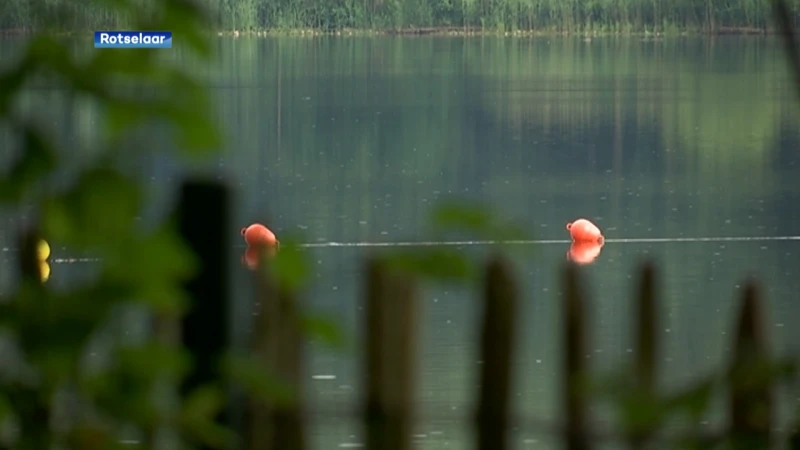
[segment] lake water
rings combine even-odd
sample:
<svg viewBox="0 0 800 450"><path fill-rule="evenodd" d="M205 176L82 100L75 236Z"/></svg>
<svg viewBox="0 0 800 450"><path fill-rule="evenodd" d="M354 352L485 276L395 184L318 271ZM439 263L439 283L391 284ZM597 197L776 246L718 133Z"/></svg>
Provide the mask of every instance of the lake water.
<svg viewBox="0 0 800 450"><path fill-rule="evenodd" d="M525 223L534 240L566 240L565 223L581 216L595 220L610 241L586 271L591 291L591 366L604 371L630 358L632 269L644 256L654 257L662 270L661 365L663 382L677 386L719 367L729 354L740 283L748 274L759 276L769 301L768 326L776 354L799 354L800 334L793 323L800 313L800 237L800 194L799 135L796 98L777 39L732 37L709 40L689 38L659 40L535 38L303 38L218 40L219 61L209 67L194 67L218 97L218 115L230 138L212 170L239 188L232 233L253 220L267 220L277 234L301 233L307 243L323 244L310 250L316 272L308 299L314 307L339 319L354 340L347 353L315 350L308 368L311 407L325 412L312 417L313 449L355 447L362 442L357 419L349 415L360 393L358 338L363 308L361 279L363 258L375 248L323 245L327 243L402 242L427 241L428 212L440 200L467 199L490 205L500 216ZM452 286L425 286L418 405L429 421L420 424L416 441L422 449L466 448L477 380L477 307L475 295ZM557 419L560 360L560 292L557 269L566 258L567 242L520 246L515 262L524 293L513 392L515 413L526 420ZM96 109L61 99L58 92L35 91L29 97L49 102L52 128L72 144L77 156L93 138ZM154 215L169 205L182 169L171 157L145 152L131 164L151 181ZM522 425L513 433L517 448L548 448L548 434ZM245 273L237 256L230 261L238 289L234 307L243 324L249 313L243 288ZM63 283L83 270L79 264L53 264L51 283ZM2 247L12 247L14 217L2 231ZM0 41L0 58L19 44ZM9 283L8 250L0 277ZM486 247L472 244L463 250L482 255ZM166 138L147 147L156 150L168 146Z"/></svg>

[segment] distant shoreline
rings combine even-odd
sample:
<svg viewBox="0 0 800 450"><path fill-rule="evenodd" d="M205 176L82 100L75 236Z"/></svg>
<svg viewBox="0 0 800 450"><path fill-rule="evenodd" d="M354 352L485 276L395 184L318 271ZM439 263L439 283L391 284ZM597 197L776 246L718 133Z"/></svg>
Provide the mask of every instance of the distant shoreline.
<svg viewBox="0 0 800 450"><path fill-rule="evenodd" d="M469 37L488 36L523 37L579 37L583 38L604 37L647 37L654 38L678 36L695 36L699 37L776 35L781 34L780 30L768 30L755 28L737 27L722 27L712 31L706 30L677 30L665 32L637 31L624 32L564 31L540 29L534 30L501 31L466 27L420 27L418 28L383 29L340 29L336 30L302 29L228 30L216 31L211 34L221 37L258 37L303 36L309 37L320 36L405 36L409 37L434 36ZM17 36L28 36L42 30L18 29L0 30L0 36L6 37ZM95 31L52 31L51 34L62 36L70 36L93 33Z"/></svg>

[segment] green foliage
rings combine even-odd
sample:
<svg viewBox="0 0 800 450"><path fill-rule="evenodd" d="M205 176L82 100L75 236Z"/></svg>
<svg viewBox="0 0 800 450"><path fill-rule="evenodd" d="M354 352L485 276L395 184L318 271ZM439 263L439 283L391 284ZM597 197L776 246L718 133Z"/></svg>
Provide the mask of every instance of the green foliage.
<svg viewBox="0 0 800 450"><path fill-rule="evenodd" d="M617 419L617 429L628 435L636 435L644 432L663 429L667 425L671 425L671 435L675 440L674 444L680 448L741 443L735 435L736 431L711 435L697 425L712 413L715 397L734 389L750 390L772 389L795 380L796 368L792 360L785 359L768 360L760 358L758 363L751 363L710 374L672 392L645 389L637 383L632 367L623 367L596 381L588 393L612 407Z"/></svg>
<svg viewBox="0 0 800 450"><path fill-rule="evenodd" d="M495 241L501 243L509 241L524 240L530 238L521 226L500 221L497 214L479 205L471 205L452 203L442 203L432 213L431 225L434 233L444 233L456 231L464 231L470 234L474 239L482 239Z"/></svg>
<svg viewBox="0 0 800 450"><path fill-rule="evenodd" d="M469 259L461 252L457 250L437 248L430 249L418 249L392 252L386 256L387 267L394 270L441 281L475 281L478 273L473 261Z"/></svg>
<svg viewBox="0 0 800 450"><path fill-rule="evenodd" d="M630 370L621 370L598 384L594 393L601 399L609 402L615 410L619 428L631 432L637 432L658 427L670 418L685 419L685 424L692 426L696 425L708 411L711 404L712 396L718 387L717 375L704 379L697 380L691 385L672 394L654 393L644 389L638 388Z"/></svg>
<svg viewBox="0 0 800 450"><path fill-rule="evenodd" d="M218 447L230 444L233 435L212 422L226 403L226 394L216 385L203 386L181 398L175 389L192 365L183 348L148 338L130 343L120 328L107 326L122 308L134 306L168 321L178 318L188 304L181 284L193 274L196 267L192 254L177 234L172 220L144 230L137 221L148 199L141 183L121 172L119 146L136 127L154 120L174 126L177 147L187 156L203 156L219 147L220 136L211 115L212 110L202 86L181 70L166 63L152 50L125 52L102 50L79 56L63 40L39 34L29 40L20 61L0 74L0 119L19 137L20 149L9 150L14 159L0 184L0 201L4 208L34 206L39 234L51 242L77 252L89 252L101 258L95 278L67 289L52 290L35 278L24 278L15 293L0 301L0 330L19 355L0 382L0 428L18 428L17 434L0 436L9 447L24 449L50 448L54 444L75 448L117 448L120 430L135 426L147 439L166 426L178 432L188 445L201 443ZM32 122L18 107L24 85L32 80L45 80L95 103L107 112L106 139L93 152L96 158L83 167L74 182L59 191L44 191L39 187L73 155ZM103 3L139 28L180 30L189 49L202 57L210 54L203 31L204 17L200 10L181 0L166 0L148 4L122 0ZM87 364L87 355L99 339L107 348L100 364ZM66 423L50 426L65 403L77 410Z"/></svg>
<svg viewBox="0 0 800 450"><path fill-rule="evenodd" d="M272 260L268 263L268 274L274 284L293 291L299 289L306 284L310 274L310 264L306 254L300 246L297 238L289 236L281 240L280 249Z"/></svg>
<svg viewBox="0 0 800 450"><path fill-rule="evenodd" d="M56 157L50 144L32 127L26 126L21 131L26 152L20 157L7 176L0 181L0 202L20 202L25 195L40 178L54 169L56 164ZM3 107L4 102L0 99L0 110L6 110L7 106ZM3 79L0 79L0 86L4 85ZM15 84L8 84L12 89Z"/></svg>
<svg viewBox="0 0 800 450"><path fill-rule="evenodd" d="M228 378L246 389L252 398L271 402L274 405L288 405L296 399L296 393L293 386L289 385L272 373L271 369L251 355L244 355L232 354L227 356L223 366L223 370Z"/></svg>
<svg viewBox="0 0 800 450"><path fill-rule="evenodd" d="M432 212L429 227L431 236L437 240L451 239L455 236L470 241L479 240L498 247L503 251L509 252L514 248L507 244L531 238L519 225L505 223L499 219L499 215L480 205L454 202L442 202ZM386 255L387 267L432 280L447 282L476 282L480 273L480 268L477 261L471 258L458 248L446 248L438 246L430 246L422 248L395 250Z"/></svg>
<svg viewBox="0 0 800 450"><path fill-rule="evenodd" d="M338 324L325 317L313 314L306 313L300 319L301 325L301 329L306 337L317 340L322 344L335 349L344 349L348 342L341 329Z"/></svg>
<svg viewBox="0 0 800 450"><path fill-rule="evenodd" d="M208 417L214 417L221 412L227 403L226 399L227 394L222 388L208 386L197 389L186 398L177 422L180 429L186 430L190 440L197 444L209 446L215 448L226 448L235 444L237 436L233 431L208 421Z"/></svg>

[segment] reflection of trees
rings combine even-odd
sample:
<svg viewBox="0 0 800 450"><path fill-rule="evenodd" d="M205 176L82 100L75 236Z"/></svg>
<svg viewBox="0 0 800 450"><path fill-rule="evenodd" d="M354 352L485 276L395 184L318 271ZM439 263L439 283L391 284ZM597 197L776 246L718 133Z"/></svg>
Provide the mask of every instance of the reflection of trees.
<svg viewBox="0 0 800 450"><path fill-rule="evenodd" d="M422 73L425 81L397 74L434 70L425 66L424 61L434 61L435 46L404 51L408 44L398 41L390 47L398 52L385 52L381 46L383 40L345 40L331 53L328 40L287 39L258 41L259 62L237 60L236 68L226 64L209 76L232 89L218 89L221 115L231 136L231 152L226 162L248 189L262 194L246 196L251 214L268 207L271 211L303 211L304 217L286 217L287 222L314 228L308 233L329 239L345 236L351 239L381 237L381 233L413 235L419 230L415 224L408 230L398 229L399 214L423 217L415 212L414 185L443 177L444 162L461 154L462 130L452 127L453 114L462 114L456 107L443 110L430 104L431 95L442 99L442 104L452 104L455 94L442 83L445 77ZM289 198L302 199L302 204L289 204ZM423 62L416 65L407 64L410 58ZM399 186L410 187L401 195Z"/></svg>
<svg viewBox="0 0 800 450"><path fill-rule="evenodd" d="M758 199L775 187L768 174L781 114L774 99L781 92L775 66L781 64L779 49L759 39L645 42L634 39L612 39L589 42L573 39L402 39L385 37L369 39L319 39L301 38L218 40L219 64L201 69L187 59L187 67L203 71L218 95L219 115L231 139L220 167L234 174L243 189L244 221L269 213L280 227L306 226L306 234L324 239L385 239L418 236L429 204L451 194L491 200L498 207L538 222L573 209L603 216L606 222L627 221L656 224L658 234L676 235L685 218L659 220L667 210L686 214L708 233L720 217L747 216L755 212L746 199ZM68 105L48 93L33 93L81 148L98 115L90 106L74 104L75 114L63 114ZM732 220L731 231L751 232L747 220ZM742 198L736 202L724 201L732 189ZM183 58L178 50L168 56Z"/></svg>
<svg viewBox="0 0 800 450"><path fill-rule="evenodd" d="M306 233L324 239L382 239L417 236L428 206L440 198L453 194L491 200L496 206L536 220L558 214L567 198L586 198L573 208L604 216L610 223L625 214L629 221L656 223L664 211L691 211L691 216L710 232L718 218L754 213L747 200L723 201L733 189L743 199L758 199L777 185L767 176L782 114L773 98L782 93L776 71L782 62L778 48L763 39L732 39L644 42L634 39L583 40L543 38L526 39L386 38L365 39L298 38L218 40L219 64L201 68L186 60L187 67L203 71L218 95L219 115L231 139L220 168L234 173L244 192L245 221L269 212L282 227L307 226ZM99 111L58 98L57 91L41 91L29 96L62 125L79 148L88 140ZM660 234L678 234L677 218L658 224ZM697 208L701 189L714 199L707 207ZM732 221L736 231L749 232L747 220ZM178 48L167 56L183 58ZM606 196L608 206L592 199Z"/></svg>
<svg viewBox="0 0 800 450"><path fill-rule="evenodd" d="M681 152L685 172L691 174L684 185L691 190L709 192L708 196L717 200L710 205L716 216L703 214L699 218L710 231L726 222L743 233L752 235L754 226L764 220L763 211L755 202L774 192L778 187L774 178L771 157L779 125L780 104L773 100L774 83L749 75L699 75L688 80L681 76L675 83L692 93L690 98L664 105L662 123L667 141ZM752 219L759 216L758 222Z"/></svg>
<svg viewBox="0 0 800 450"><path fill-rule="evenodd" d="M732 170L747 170L756 187L734 186L752 195L768 192L769 178L754 178L769 168L769 155L778 118L774 100L749 87L757 72L777 83L771 75L759 71L775 50L760 41L729 42L722 39L706 50L701 41L649 43L626 39L590 43L567 39L500 40L490 39L286 39L223 41L225 61L208 76L218 84L222 116L233 138L227 164L248 187L264 196L247 196L251 213L268 206L271 211L304 211L301 217L281 219L311 228L307 233L327 239L369 239L416 235L427 206L441 196L455 194L491 199L499 207L517 211L520 201L534 203L539 214L554 215L561 197L589 192L608 197L613 212L643 223L658 223L665 210L685 212L710 227L719 216L747 212L747 207L716 202L696 213L699 190L723 197ZM677 217L657 225L659 233L676 234ZM612 221L607 207L588 199L585 206ZM664 189L675 194L658 201L640 202L642 197L660 198ZM258 59L233 55L242 51L262 56ZM285 203L289 199L302 199L302 206ZM722 69L730 75L715 76ZM755 121L747 116L757 110Z"/></svg>
<svg viewBox="0 0 800 450"><path fill-rule="evenodd" d="M701 67L691 66L677 68L673 81L675 91L683 93L678 101L664 102L662 121L666 146L682 151L688 168L706 178L715 174L741 180L726 189L733 189L745 196L760 196L775 188L772 177L768 173L784 107L776 98L787 93L788 86L781 87L775 73L783 70L783 60L778 48L765 47L753 41L737 41L715 45L708 49L708 58Z"/></svg>
<svg viewBox="0 0 800 450"><path fill-rule="evenodd" d="M765 40L751 39L688 40L648 43L627 39L586 43L576 40L511 41L488 53L483 65L472 64L473 70L485 78L484 106L513 133L525 135L525 130L535 127L539 133L528 133L525 139L531 153L545 139L576 156L571 164L552 151L541 154L537 167L551 166L551 172L539 174L536 189L556 196L566 190L604 192L612 196L613 209L621 212L634 199L651 196L655 201L639 203L636 210L625 213L636 221L658 223L662 221L646 219L674 210L677 214L691 208L691 219L707 233L731 232L753 233L753 221L741 220L755 214L763 217L754 201L777 189L772 168L777 132L786 109L776 98L789 87L781 88L779 75L783 63L778 46ZM664 232L673 235L684 231L666 221ZM723 230L713 228L722 217L732 222ZM579 176L584 182L570 185L569 166L573 167L572 180ZM563 135L558 145L553 142L552 134ZM731 192L740 197L733 202Z"/></svg>

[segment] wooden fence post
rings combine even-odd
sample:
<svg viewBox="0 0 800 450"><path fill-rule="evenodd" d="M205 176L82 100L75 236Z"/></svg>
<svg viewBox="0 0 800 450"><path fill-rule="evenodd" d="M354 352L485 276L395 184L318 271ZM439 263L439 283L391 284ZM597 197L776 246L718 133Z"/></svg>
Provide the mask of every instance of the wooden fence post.
<svg viewBox="0 0 800 450"><path fill-rule="evenodd" d="M178 210L179 230L198 259L200 267L194 278L187 282L186 288L191 300L190 309L182 321L180 333L184 345L191 354L193 361L193 370L184 381L180 391L185 395L203 384L220 380L219 363L228 346L229 326L227 302L228 290L228 237L233 230L229 225L229 202L227 189L220 184L200 182L188 182L183 185ZM227 412L223 412L218 419L221 425L228 425Z"/></svg>
<svg viewBox="0 0 800 450"><path fill-rule="evenodd" d="M764 376L769 360L766 331L764 327L764 306L758 287L754 281L750 280L744 286L741 308L735 337L734 350L731 367L730 405L731 433L737 448L769 448L770 429L773 417L772 412L773 404L771 382L766 384Z"/></svg>
<svg viewBox="0 0 800 450"><path fill-rule="evenodd" d="M367 266L366 295L366 351L365 366L366 388L365 409L366 441L368 450L409 450L413 423L412 405L415 382L415 358L417 326L417 302L414 284L409 276L388 270L379 259L371 259Z"/></svg>
<svg viewBox="0 0 800 450"><path fill-rule="evenodd" d="M656 390L656 383L657 367L656 363L657 347L657 312L655 276L655 269L652 261L647 261L640 267L640 276L636 301L636 311L637 319L635 337L636 341L635 366L635 381L639 392L643 395L654 397ZM653 430L649 428L631 430L631 448L645 448Z"/></svg>
<svg viewBox="0 0 800 450"><path fill-rule="evenodd" d="M564 381L562 395L562 400L564 405L566 450L584 450L590 448L587 432L588 424L587 402L584 388L587 374L586 319L585 303L582 295L578 273L578 268L575 264L567 263L563 273L563 287L565 294L563 307L564 355Z"/></svg>
<svg viewBox="0 0 800 450"><path fill-rule="evenodd" d="M19 429L22 446L30 446L30 448L50 448L53 444L50 426L51 420L51 409L48 400L43 398L37 387L21 385L16 389L9 391L11 404L17 406ZM34 287L43 281L38 255L37 248L40 237L38 232L34 229L23 231L18 240L20 251L19 259L20 281ZM44 298L36 298L32 301L42 302Z"/></svg>
<svg viewBox="0 0 800 450"><path fill-rule="evenodd" d="M518 298L518 289L507 262L498 256L489 261L486 271L483 300L484 306L484 314L482 320L480 381L481 385L477 417L478 425L478 450L506 450L508 446L509 406L513 360L512 356L516 329L516 317Z"/></svg>
<svg viewBox="0 0 800 450"><path fill-rule="evenodd" d="M269 450L304 450L305 440L302 413L303 385L302 381L303 365L303 338L300 323L300 310L296 294L284 286L278 285L266 275L269 262L261 264L255 273L256 287L260 302L260 309L255 323L253 349L258 358L282 381L292 387L292 401L270 404L260 401L250 401L248 436L249 444L247 448ZM265 258L263 251L260 259Z"/></svg>
<svg viewBox="0 0 800 450"><path fill-rule="evenodd" d="M33 230L26 230L21 234L18 242L20 250L19 268L21 276L23 280L35 280L40 283L45 281L47 277L42 270L43 263L38 256L38 247L41 239L37 231Z"/></svg>

